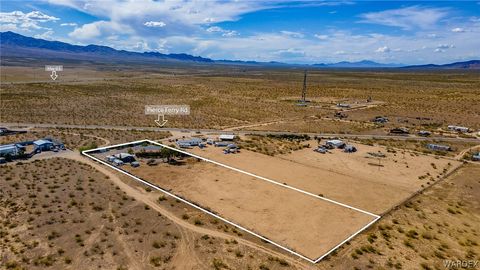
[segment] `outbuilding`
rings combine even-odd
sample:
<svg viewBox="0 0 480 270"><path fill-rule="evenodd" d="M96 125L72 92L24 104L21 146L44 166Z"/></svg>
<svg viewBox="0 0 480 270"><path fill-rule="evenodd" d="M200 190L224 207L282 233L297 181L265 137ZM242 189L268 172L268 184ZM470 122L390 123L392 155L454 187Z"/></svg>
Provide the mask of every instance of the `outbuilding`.
<svg viewBox="0 0 480 270"><path fill-rule="evenodd" d="M346 145L345 144L343 141L336 139L332 140L328 140L326 141L326 145L329 146L336 148L342 148Z"/></svg>
<svg viewBox="0 0 480 270"><path fill-rule="evenodd" d="M124 163L122 160L118 159L114 159L112 163L116 166L122 166Z"/></svg>
<svg viewBox="0 0 480 270"><path fill-rule="evenodd" d="M427 148L431 150L438 151L451 151L451 147L446 145L431 144L427 144Z"/></svg>
<svg viewBox="0 0 480 270"><path fill-rule="evenodd" d="M130 163L136 161L135 156L131 154L127 153L121 153L114 155L115 158L120 160L125 163Z"/></svg>
<svg viewBox="0 0 480 270"><path fill-rule="evenodd" d="M233 141L235 139L235 135L231 134L222 134L219 136L219 140L222 141Z"/></svg>
<svg viewBox="0 0 480 270"><path fill-rule="evenodd" d="M54 146L53 142L45 139L41 139L33 142L34 148L34 150L39 152L43 151L47 151L52 150Z"/></svg>
<svg viewBox="0 0 480 270"><path fill-rule="evenodd" d="M202 144L203 140L199 138L189 138L191 139L179 140L176 143L179 147L184 148L188 148L188 146L192 147L193 146L198 146L201 142Z"/></svg>
<svg viewBox="0 0 480 270"><path fill-rule="evenodd" d="M226 141L222 141L218 142L215 142L215 147L226 147L230 144L231 144L230 142Z"/></svg>
<svg viewBox="0 0 480 270"><path fill-rule="evenodd" d="M8 144L6 145L0 145L0 157L12 157L23 154L25 150L25 147L21 145L17 144Z"/></svg>
<svg viewBox="0 0 480 270"><path fill-rule="evenodd" d="M356 147L352 145L345 145L344 150L344 152L348 153L352 153L357 151Z"/></svg>
<svg viewBox="0 0 480 270"><path fill-rule="evenodd" d="M458 126L454 125L449 125L448 128L448 130L464 133L465 133L469 132L469 128L467 127Z"/></svg>

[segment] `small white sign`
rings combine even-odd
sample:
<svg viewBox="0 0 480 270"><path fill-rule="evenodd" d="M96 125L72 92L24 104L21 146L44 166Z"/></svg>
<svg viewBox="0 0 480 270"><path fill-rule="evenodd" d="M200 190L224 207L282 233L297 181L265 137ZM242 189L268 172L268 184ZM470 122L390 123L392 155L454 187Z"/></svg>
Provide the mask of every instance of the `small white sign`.
<svg viewBox="0 0 480 270"><path fill-rule="evenodd" d="M148 115L190 115L190 106L188 105L146 105L145 108L145 114Z"/></svg>
<svg viewBox="0 0 480 270"><path fill-rule="evenodd" d="M45 65L45 71L63 71L63 65Z"/></svg>

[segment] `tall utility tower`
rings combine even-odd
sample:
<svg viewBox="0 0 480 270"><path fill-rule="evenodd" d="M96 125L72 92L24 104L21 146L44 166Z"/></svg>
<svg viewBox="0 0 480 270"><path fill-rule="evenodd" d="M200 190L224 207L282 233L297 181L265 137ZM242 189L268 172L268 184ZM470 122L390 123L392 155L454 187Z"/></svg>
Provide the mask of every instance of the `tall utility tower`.
<svg viewBox="0 0 480 270"><path fill-rule="evenodd" d="M306 98L307 82L307 70L305 70L304 73L304 77L302 93L301 102L304 103L306 102Z"/></svg>

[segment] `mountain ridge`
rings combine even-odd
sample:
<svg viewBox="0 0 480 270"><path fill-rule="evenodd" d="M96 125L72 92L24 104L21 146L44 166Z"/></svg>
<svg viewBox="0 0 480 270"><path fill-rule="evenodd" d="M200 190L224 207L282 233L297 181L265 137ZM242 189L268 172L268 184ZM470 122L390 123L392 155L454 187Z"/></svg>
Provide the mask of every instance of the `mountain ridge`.
<svg viewBox="0 0 480 270"><path fill-rule="evenodd" d="M200 63L209 63L239 65L247 65L280 67L282 66L316 68L391 68L414 69L480 69L480 60L471 60L463 62L458 62L441 65L430 64L422 65L407 65L392 63L379 63L369 60L365 60L354 62L343 61L335 63L297 64L284 63L275 61L265 62L237 60L216 60L204 57L191 55L184 53L174 53L166 54L152 51L148 52L136 52L124 50L118 50L107 46L90 44L85 46L71 44L59 41L53 41L24 36L20 34L9 31L5 32L0 32L0 45L2 49L2 56L8 55L23 56L39 56L44 57L48 56L60 58L65 57L69 59L78 56L92 60L98 59L137 60L147 60L184 61Z"/></svg>

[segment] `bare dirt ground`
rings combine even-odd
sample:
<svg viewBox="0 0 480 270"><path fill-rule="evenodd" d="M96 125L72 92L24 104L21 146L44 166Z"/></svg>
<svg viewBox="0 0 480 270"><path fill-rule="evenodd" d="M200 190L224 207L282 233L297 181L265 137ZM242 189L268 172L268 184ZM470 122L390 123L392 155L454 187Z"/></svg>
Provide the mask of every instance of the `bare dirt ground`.
<svg viewBox="0 0 480 270"><path fill-rule="evenodd" d="M218 214L223 217L304 255L311 259L316 259L370 222L375 217L340 206L260 180L256 178L209 163L189 158L186 165L176 165L161 164L154 166L149 166L142 162L140 167L134 168L127 165L121 167L134 175L151 182Z"/></svg>
<svg viewBox="0 0 480 270"><path fill-rule="evenodd" d="M334 150L327 154L321 154L314 152L310 147L290 153L273 157L245 150L238 154L224 155L219 148L211 147L203 149L196 148L189 151L200 156L280 182L316 194L377 214L381 214L410 196L415 192L431 184L441 178L444 174L460 164L456 161L409 153L387 153L385 148L372 146L360 145L357 153L344 153L340 150ZM377 153L380 151L385 154L386 158L375 158L366 153L370 152ZM317 143L312 141L311 146Z"/></svg>
<svg viewBox="0 0 480 270"><path fill-rule="evenodd" d="M141 187L126 184L116 173L73 152L66 151L64 155L67 159L44 156L45 160L2 166L6 182L0 182L2 186L1 215L0 231L2 235L0 254L0 265L8 269L39 269L47 267L54 269L100 268L105 269L255 269L309 269L310 266L243 238L236 234L227 234L229 227L217 221L215 226L221 226L223 231L195 225L174 214L172 210L183 212L185 208L182 204L162 205L153 192L146 192ZM33 170L45 174L33 176L34 181L24 178L20 181L18 177L27 174ZM66 168L75 173L76 181L65 173L59 174ZM43 193L42 186L49 186ZM63 197L71 203L63 202ZM27 190L37 189L32 193Z"/></svg>
<svg viewBox="0 0 480 270"><path fill-rule="evenodd" d="M480 166L471 164L463 167L445 180L406 202L404 205L386 215L377 223L362 234L340 249L337 253L326 260L319 263L318 267L323 269L447 269L444 262L459 260L474 262L480 260L480 203Z"/></svg>
<svg viewBox="0 0 480 270"><path fill-rule="evenodd" d="M379 115L389 116L394 124L412 127L445 126L449 124L465 125L475 129L480 128L478 107L479 97L477 92L480 82L476 72L385 72L317 70L309 72L307 98L314 102L318 100L325 101L317 106L300 107L295 105L301 93L303 72L288 70L249 70L225 72L225 67L205 67L206 72L200 72L194 68L175 71L158 67L146 69L141 67L126 69L117 65L106 67L66 65L57 82L51 82L47 72L27 67L2 67L2 105L0 109L3 122L18 122L144 126L154 126L153 117L144 115L144 106L150 104L189 104L193 114L187 117L169 117L168 127L211 128L254 127L258 124L271 123L271 128L303 132L308 129L314 132L331 132L338 130L349 133L359 133L375 129L370 120ZM346 112L349 119L358 123L333 123L323 118L332 116L336 110L331 108L339 101L365 100L371 96L374 103L383 105ZM282 123L283 119L297 119L293 122ZM417 117L431 119L412 121ZM265 125L258 128L270 128Z"/></svg>
<svg viewBox="0 0 480 270"><path fill-rule="evenodd" d="M14 165L2 165L1 198L1 220L0 231L2 236L0 244L1 265L9 269L42 269L48 267L59 269L99 268L110 269L120 268L145 269L153 269L150 259L171 270L170 260L176 252L180 234L177 228L167 219L156 214L125 194L108 181L108 177L88 166L68 159L53 158ZM151 248L154 241L165 243L162 248Z"/></svg>

